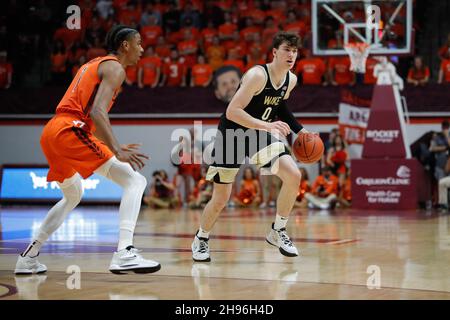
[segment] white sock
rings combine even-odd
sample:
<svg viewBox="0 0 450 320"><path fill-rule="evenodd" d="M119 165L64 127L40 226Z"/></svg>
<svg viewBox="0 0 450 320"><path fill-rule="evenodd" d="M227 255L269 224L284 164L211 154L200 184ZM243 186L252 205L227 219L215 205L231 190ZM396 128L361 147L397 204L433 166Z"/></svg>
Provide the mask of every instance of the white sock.
<svg viewBox="0 0 450 320"><path fill-rule="evenodd" d="M284 217L278 214L277 213L274 224L274 228L275 230L279 230L286 227L287 221L288 221L288 217Z"/></svg>
<svg viewBox="0 0 450 320"><path fill-rule="evenodd" d="M33 258L31 257L36 257L39 253L41 246L42 248L42 243L36 240L33 240L27 248L21 255L23 257L27 256Z"/></svg>
<svg viewBox="0 0 450 320"><path fill-rule="evenodd" d="M210 234L209 230L208 232L205 231L200 227L197 233L197 236L200 238L204 238L209 239L209 234Z"/></svg>
<svg viewBox="0 0 450 320"><path fill-rule="evenodd" d="M132 231L125 229L120 229L119 234L119 240L118 247L118 251L122 250L128 247L129 246L133 246L133 235L134 235Z"/></svg>

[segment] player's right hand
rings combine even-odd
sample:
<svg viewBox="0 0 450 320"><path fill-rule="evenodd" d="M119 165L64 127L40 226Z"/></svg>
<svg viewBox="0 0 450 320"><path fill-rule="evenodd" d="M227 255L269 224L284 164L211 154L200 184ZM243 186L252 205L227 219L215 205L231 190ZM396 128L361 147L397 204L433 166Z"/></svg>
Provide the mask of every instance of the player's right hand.
<svg viewBox="0 0 450 320"><path fill-rule="evenodd" d="M122 147L122 149L116 154L116 158L120 161L129 163L133 169L133 170L142 169L145 165L145 164L142 159L150 159L147 155L140 153L135 150L137 150L136 145L126 145L126 147Z"/></svg>
<svg viewBox="0 0 450 320"><path fill-rule="evenodd" d="M290 132L290 128L288 124L282 121L276 121L274 122L268 123L268 131L276 131L280 133L284 136L287 136Z"/></svg>

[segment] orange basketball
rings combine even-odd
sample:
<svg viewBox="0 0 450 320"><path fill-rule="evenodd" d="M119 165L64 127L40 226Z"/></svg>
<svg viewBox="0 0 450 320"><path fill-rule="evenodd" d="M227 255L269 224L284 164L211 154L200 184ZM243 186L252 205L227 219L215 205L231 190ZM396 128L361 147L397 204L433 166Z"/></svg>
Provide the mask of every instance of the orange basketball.
<svg viewBox="0 0 450 320"><path fill-rule="evenodd" d="M311 133L299 133L299 134L293 145L293 152L298 161L307 164L318 162L321 158L324 152L324 145L321 139L318 135Z"/></svg>

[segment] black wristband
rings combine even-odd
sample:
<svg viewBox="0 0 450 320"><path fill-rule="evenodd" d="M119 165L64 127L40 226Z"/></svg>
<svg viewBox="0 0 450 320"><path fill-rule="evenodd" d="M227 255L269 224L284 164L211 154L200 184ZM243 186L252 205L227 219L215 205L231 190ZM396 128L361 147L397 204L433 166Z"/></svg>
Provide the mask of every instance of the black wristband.
<svg viewBox="0 0 450 320"><path fill-rule="evenodd" d="M282 101L278 107L278 118L282 121L287 123L292 131L297 134L303 129L303 126L298 122L293 114L288 108L285 100L282 100Z"/></svg>

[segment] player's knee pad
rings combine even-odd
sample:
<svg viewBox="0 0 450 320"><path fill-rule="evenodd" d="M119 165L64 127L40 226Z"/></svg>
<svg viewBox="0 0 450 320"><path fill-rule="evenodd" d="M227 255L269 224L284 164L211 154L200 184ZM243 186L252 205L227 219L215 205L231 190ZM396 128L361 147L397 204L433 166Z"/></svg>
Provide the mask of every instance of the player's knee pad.
<svg viewBox="0 0 450 320"><path fill-rule="evenodd" d="M77 174L76 174L70 178L66 179L61 183L58 183L59 186L64 196L64 198L68 203L69 205L74 207L79 204L82 198L83 194L83 188L81 179L79 175Z"/></svg>
<svg viewBox="0 0 450 320"><path fill-rule="evenodd" d="M133 178L133 185L140 190L145 190L145 189L147 185L147 179L141 174L137 172L135 172L135 176Z"/></svg>
<svg viewBox="0 0 450 320"><path fill-rule="evenodd" d="M114 182L118 184L123 188L136 187L140 189L145 189L147 181L144 176L137 172L133 170L129 163L120 161L115 157L113 157L104 164L95 171L95 172L104 176L110 179Z"/></svg>

